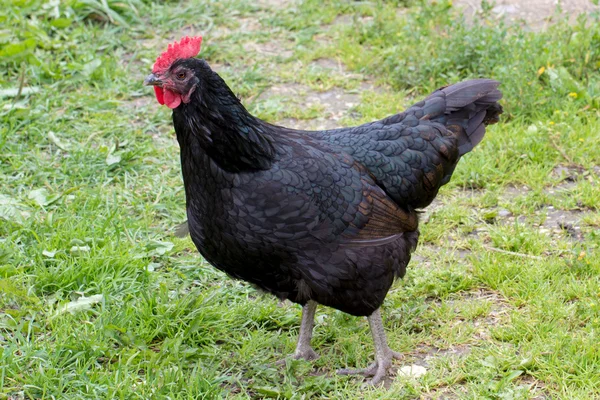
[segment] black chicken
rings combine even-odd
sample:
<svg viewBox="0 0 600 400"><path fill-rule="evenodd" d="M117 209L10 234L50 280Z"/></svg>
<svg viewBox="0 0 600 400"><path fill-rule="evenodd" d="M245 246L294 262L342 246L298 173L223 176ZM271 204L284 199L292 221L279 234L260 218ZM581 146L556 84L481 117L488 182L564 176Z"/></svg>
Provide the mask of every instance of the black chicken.
<svg viewBox="0 0 600 400"><path fill-rule="evenodd" d="M186 196L188 223L192 239L202 256L214 266L235 278L244 280L282 299L288 299L303 306L302 324L294 357L312 359L318 357L310 345L317 303L357 316L367 316L375 345L375 362L364 370L340 370L344 374L362 373L373 377L372 384L380 382L398 354L388 347L379 310L394 279L403 276L418 239L418 209L428 206L442 185L448 182L459 159L482 140L486 125L497 122L503 108L496 102L502 97L496 81L485 79L466 81L440 89L404 112L362 126L324 131L299 131L270 124L250 115L219 75L203 60L194 58L200 50L201 37L187 38L173 44L157 60L144 84L154 85L158 101L172 108L174 126L181 150L181 162Z"/></svg>

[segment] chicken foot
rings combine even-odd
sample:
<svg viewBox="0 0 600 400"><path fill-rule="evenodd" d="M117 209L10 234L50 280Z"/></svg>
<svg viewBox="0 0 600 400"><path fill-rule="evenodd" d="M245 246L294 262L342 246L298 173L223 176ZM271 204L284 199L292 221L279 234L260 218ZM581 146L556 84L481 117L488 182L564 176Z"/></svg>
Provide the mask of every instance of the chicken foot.
<svg viewBox="0 0 600 400"><path fill-rule="evenodd" d="M311 348L311 342L314 325L314 318L317 306L316 302L309 300L303 307L302 314L301 325L296 348L294 353L292 356L293 359L303 359L309 361L319 358L319 355ZM284 359L276 362L276 365L284 365L287 361Z"/></svg>
<svg viewBox="0 0 600 400"><path fill-rule="evenodd" d="M373 378L368 382L372 385L377 385L382 382L392 364L393 359L401 359L403 355L390 349L388 345L381 317L380 309L376 309L368 318L375 348L375 362L366 368L362 369L343 369L336 371L342 375L349 375L358 374Z"/></svg>
<svg viewBox="0 0 600 400"><path fill-rule="evenodd" d="M294 359L316 360L319 356L312 348L310 343L311 343L314 325L314 318L317 306L316 302L309 300L303 307L301 325L296 349L293 356Z"/></svg>

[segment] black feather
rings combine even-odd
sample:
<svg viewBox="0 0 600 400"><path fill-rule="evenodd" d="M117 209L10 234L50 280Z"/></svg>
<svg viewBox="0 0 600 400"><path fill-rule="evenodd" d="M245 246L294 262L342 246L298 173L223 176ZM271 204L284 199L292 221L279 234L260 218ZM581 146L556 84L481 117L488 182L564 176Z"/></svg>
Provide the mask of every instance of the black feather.
<svg viewBox="0 0 600 400"><path fill-rule="evenodd" d="M303 304L310 300L356 315L369 315L381 305L395 277L403 276L418 239L417 208L428 206L441 186L448 181L459 159L482 140L486 124L496 122L500 113L498 82L490 80L467 81L441 89L402 113L358 127L314 132L293 130L272 125L250 115L221 79L203 60L188 59L176 62L194 72L199 84L189 103L183 103L173 111L174 126L181 149L181 159L186 195L189 232L196 246L206 260L235 278L242 279L279 297Z"/></svg>

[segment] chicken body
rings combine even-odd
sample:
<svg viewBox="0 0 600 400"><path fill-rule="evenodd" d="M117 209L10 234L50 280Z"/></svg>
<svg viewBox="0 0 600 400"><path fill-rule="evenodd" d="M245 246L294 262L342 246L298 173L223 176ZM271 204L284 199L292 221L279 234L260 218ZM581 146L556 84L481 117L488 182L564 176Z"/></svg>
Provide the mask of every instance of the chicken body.
<svg viewBox="0 0 600 400"><path fill-rule="evenodd" d="M163 76L150 76L147 82L158 86L169 80L168 74L187 75L187 80L168 88L190 98L173 109L173 122L180 146L190 234L198 250L209 263L233 277L246 281L282 299L288 299L304 307L301 331L295 356L310 359L316 357L310 341L316 304L329 306L356 316L368 316L376 348L376 362L365 371L342 370L342 374L363 372L374 376L372 383L380 382L397 354L387 347L379 310L394 279L403 276L419 236L417 209L427 206L435 197L440 186L448 182L459 159L482 139L486 124L496 122L502 108L496 102L502 97L494 80L467 81L440 90L404 112L379 121L357 127L315 132L294 130L269 124L249 114L220 77L202 59L177 60Z"/></svg>
<svg viewBox="0 0 600 400"><path fill-rule="evenodd" d="M303 305L309 300L359 316L369 315L380 306L395 276L402 276L418 237L416 212L403 210L386 197L382 189L377 186L368 171L338 147L300 132L280 130L282 135L274 145L275 160L267 169L242 172L230 172L222 168L202 148L193 134L178 135L182 153L182 167L186 190L188 222L192 239L205 259L231 276L251 283L277 296ZM177 132L186 131L185 114L175 109L174 118ZM276 133L276 127L267 127Z"/></svg>

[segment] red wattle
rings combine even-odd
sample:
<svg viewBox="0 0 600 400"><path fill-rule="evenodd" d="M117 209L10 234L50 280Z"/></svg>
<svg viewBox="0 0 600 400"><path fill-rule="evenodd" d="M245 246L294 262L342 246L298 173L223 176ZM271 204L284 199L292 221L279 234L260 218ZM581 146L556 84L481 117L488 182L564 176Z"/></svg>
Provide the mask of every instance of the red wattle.
<svg viewBox="0 0 600 400"><path fill-rule="evenodd" d="M165 88L164 93L164 104L168 106L169 108L174 109L178 107L181 103L182 100L180 95Z"/></svg>
<svg viewBox="0 0 600 400"><path fill-rule="evenodd" d="M164 93L162 88L158 86L154 86L154 89L157 100L161 105L163 105L165 104L164 97Z"/></svg>

